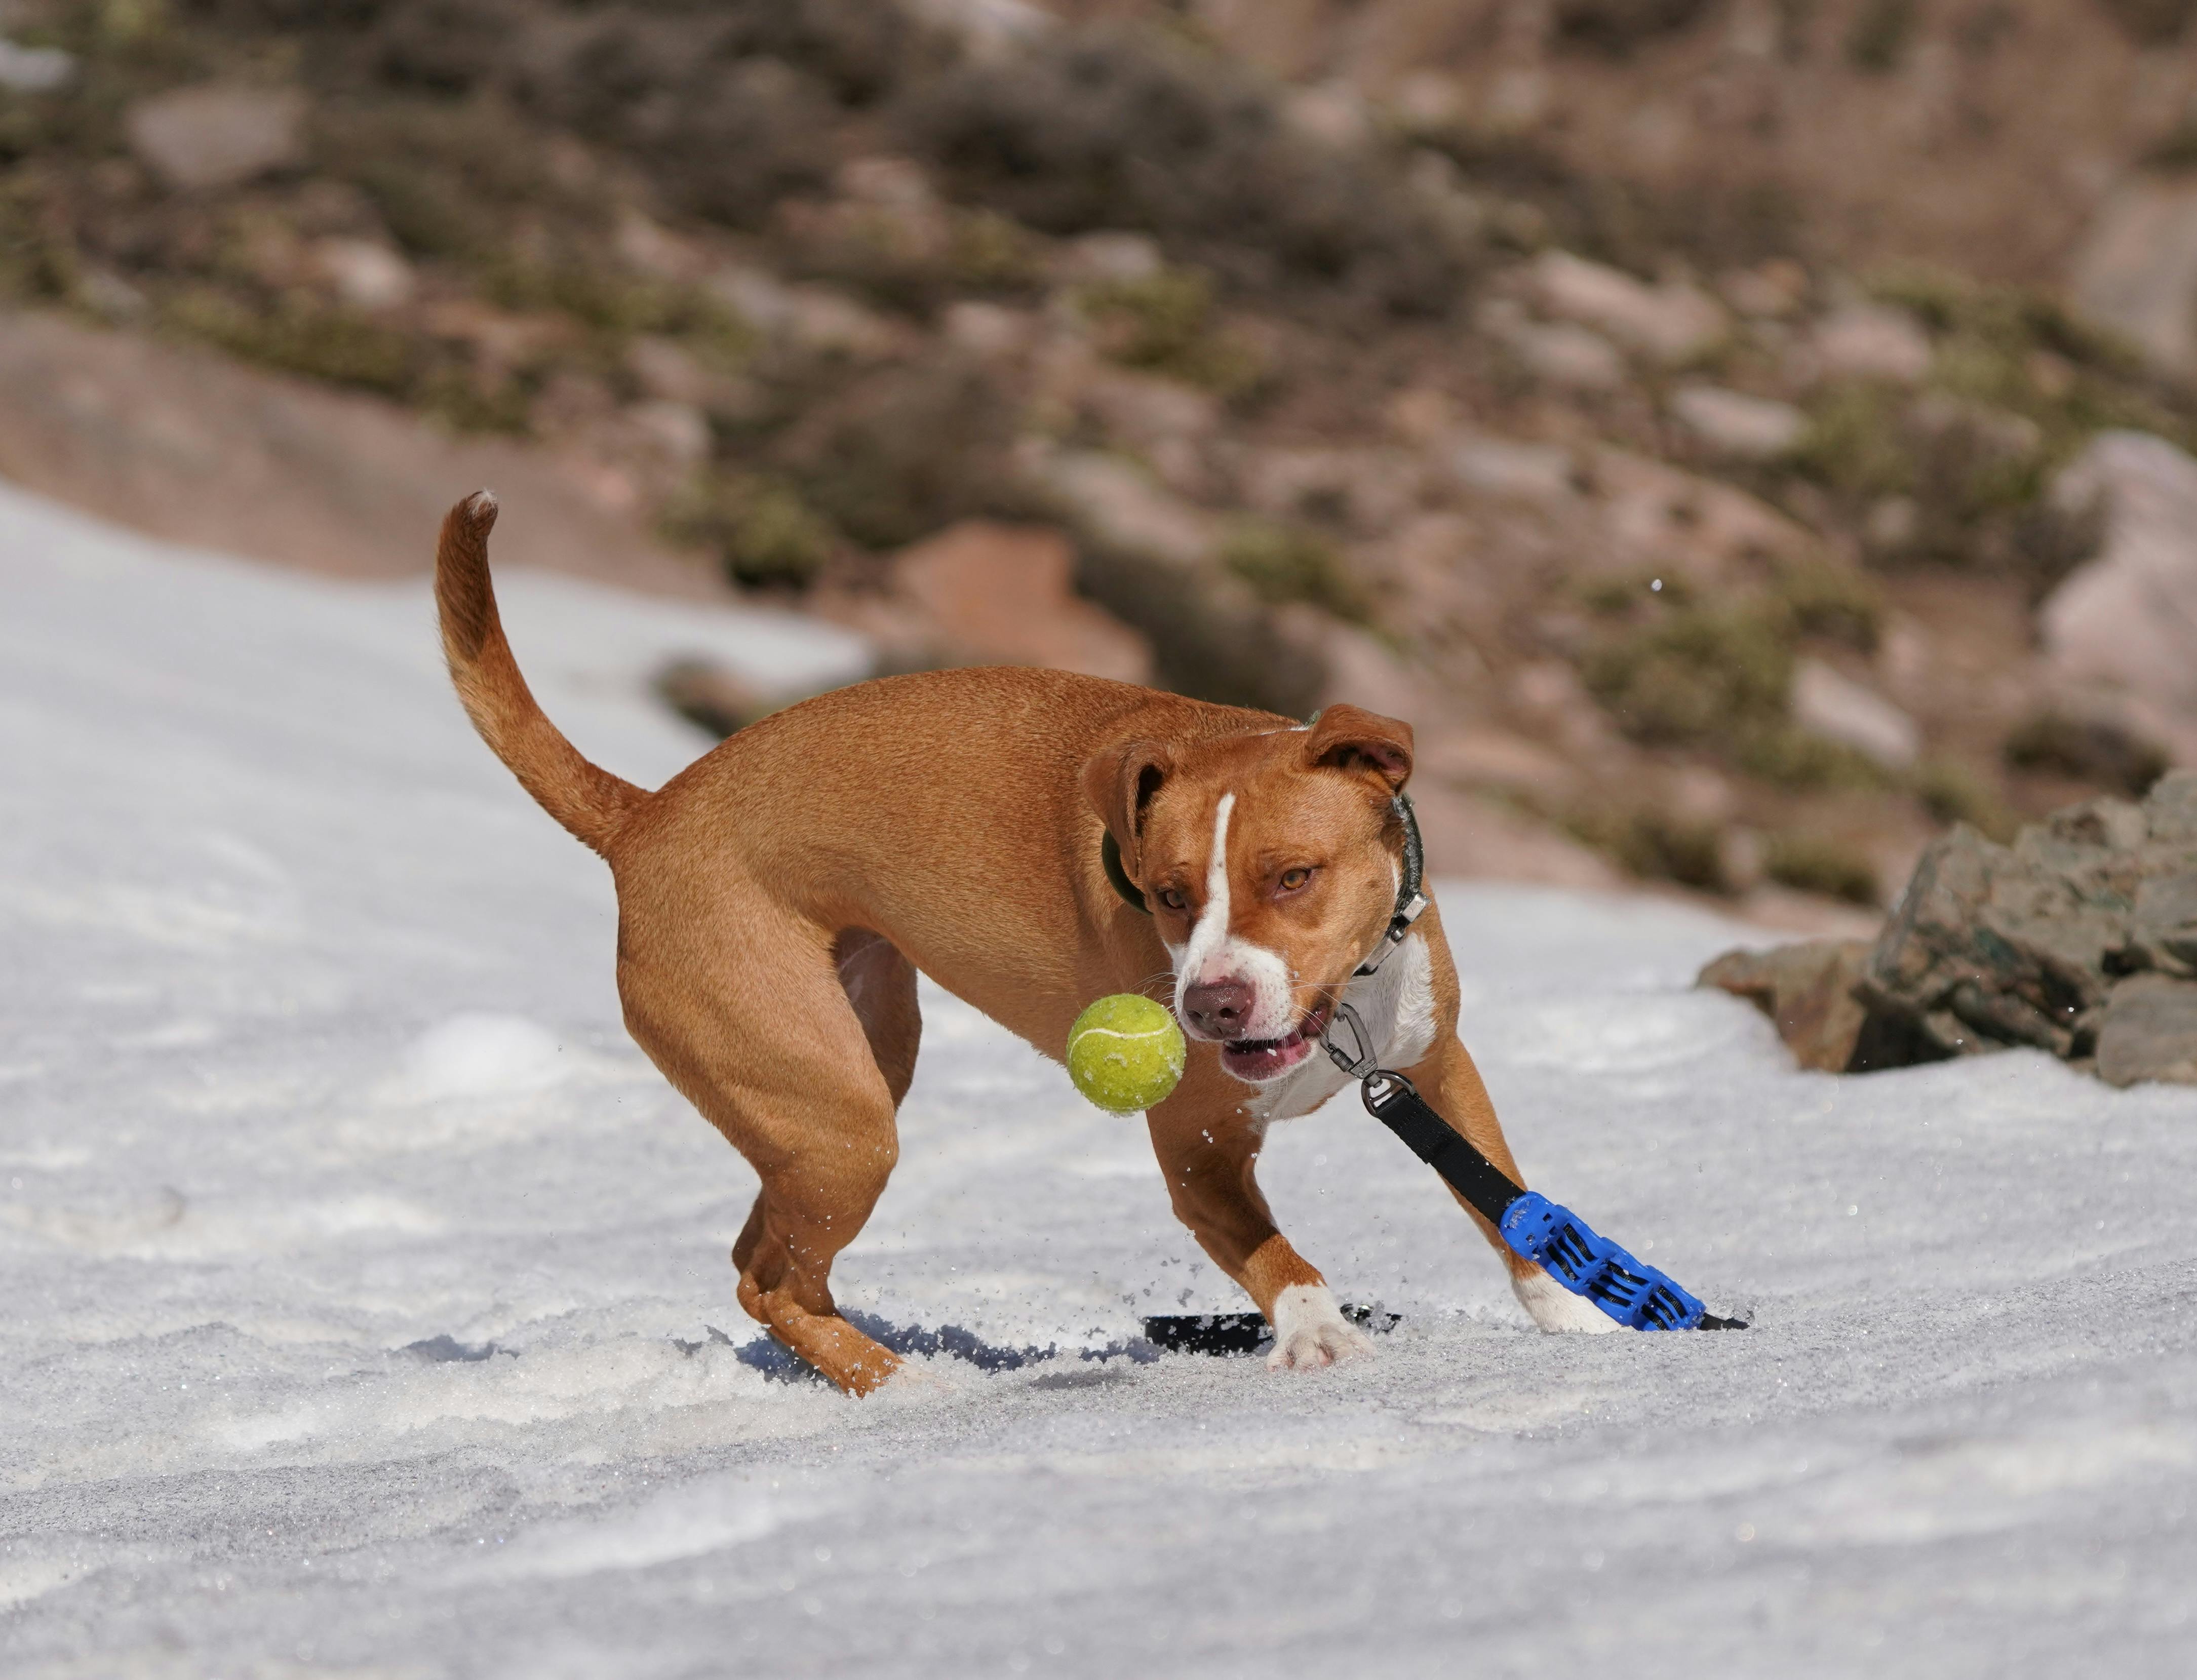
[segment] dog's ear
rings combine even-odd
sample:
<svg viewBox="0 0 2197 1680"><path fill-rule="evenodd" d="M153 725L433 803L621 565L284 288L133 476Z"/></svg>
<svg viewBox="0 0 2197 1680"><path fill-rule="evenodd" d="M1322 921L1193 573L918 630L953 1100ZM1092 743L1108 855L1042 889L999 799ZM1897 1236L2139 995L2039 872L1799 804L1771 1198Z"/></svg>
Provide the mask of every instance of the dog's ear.
<svg viewBox="0 0 2197 1680"><path fill-rule="evenodd" d="M1414 733L1411 725L1348 704L1334 704L1321 711L1309 726L1306 750L1311 763L1377 777L1390 795L1402 789L1413 768Z"/></svg>
<svg viewBox="0 0 2197 1680"><path fill-rule="evenodd" d="M1174 766L1174 752L1163 744L1141 739L1109 746L1088 760L1081 775L1085 799L1111 835L1126 860L1137 857L1139 833L1144 812Z"/></svg>

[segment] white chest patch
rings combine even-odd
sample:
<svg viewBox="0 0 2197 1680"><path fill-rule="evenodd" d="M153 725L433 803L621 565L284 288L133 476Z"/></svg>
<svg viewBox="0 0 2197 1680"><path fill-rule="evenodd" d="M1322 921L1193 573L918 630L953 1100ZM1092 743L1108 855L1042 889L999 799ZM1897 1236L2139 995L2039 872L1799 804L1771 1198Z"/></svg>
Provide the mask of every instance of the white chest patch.
<svg viewBox="0 0 2197 1680"><path fill-rule="evenodd" d="M1364 1023L1381 1065L1394 1069L1409 1069L1433 1048L1436 1031L1430 958L1424 938L1414 931L1373 976L1354 978L1344 989L1343 997ZM1259 1089L1247 1107L1256 1118L1267 1121L1296 1118L1313 1112L1351 1081L1322 1048L1286 1077Z"/></svg>

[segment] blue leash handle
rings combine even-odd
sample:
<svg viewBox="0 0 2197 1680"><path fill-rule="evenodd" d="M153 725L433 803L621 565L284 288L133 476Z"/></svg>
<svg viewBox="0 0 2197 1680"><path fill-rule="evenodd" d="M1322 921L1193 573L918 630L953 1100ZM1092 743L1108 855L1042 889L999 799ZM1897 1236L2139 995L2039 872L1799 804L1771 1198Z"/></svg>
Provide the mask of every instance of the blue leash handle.
<svg viewBox="0 0 2197 1680"><path fill-rule="evenodd" d="M1367 1109L1495 1226L1507 1245L1620 1324L1643 1331L1746 1328L1742 1323L1708 1314L1702 1302L1662 1272L1600 1236L1567 1208L1519 1187L1434 1110L1405 1075L1377 1068L1362 1076L1361 1094Z"/></svg>
<svg viewBox="0 0 2197 1680"><path fill-rule="evenodd" d="M1513 1251L1536 1262L1574 1294L1582 1295L1620 1324L1642 1331L1729 1327L1724 1320L1709 1326L1704 1304L1664 1273L1597 1234L1568 1209L1528 1190L1514 1199L1498 1223L1498 1231Z"/></svg>

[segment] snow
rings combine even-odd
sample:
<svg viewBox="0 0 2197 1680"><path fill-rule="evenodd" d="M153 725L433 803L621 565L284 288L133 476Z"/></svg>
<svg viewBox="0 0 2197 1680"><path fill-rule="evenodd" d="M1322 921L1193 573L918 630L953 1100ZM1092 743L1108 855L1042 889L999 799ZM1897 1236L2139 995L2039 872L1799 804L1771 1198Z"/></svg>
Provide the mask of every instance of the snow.
<svg viewBox="0 0 2197 1680"><path fill-rule="evenodd" d="M2028 1053L1851 1080L1795 1072L1759 1017L1688 979L1741 930L1680 907L1483 885L1441 892L1467 982L1467 1031L1533 1182L1754 1329L1735 1335L1546 1336L1532 1330L1480 1240L1420 1165L1348 1100L1275 1133L1263 1175L1284 1225L1348 1298L1402 1314L1371 1361L1307 1375L1150 1349L1140 1313L1243 1305L1175 1225L1139 1127L1083 1105L1058 1070L935 988L892 1187L838 1272L843 1302L917 1348L908 1379L860 1404L803 1380L738 1312L726 1258L753 1179L623 1038L612 984L612 899L602 867L536 810L469 733L440 674L425 586L345 587L167 549L0 489L0 1670L12 1676L1379 1675L1985 1675L2187 1672L2197 1555L2197 1093L2112 1090ZM798 621L643 603L505 568L513 634L543 702L589 753L637 779L666 776L701 745L645 697L655 659L693 650L782 684L831 681L855 651Z"/></svg>

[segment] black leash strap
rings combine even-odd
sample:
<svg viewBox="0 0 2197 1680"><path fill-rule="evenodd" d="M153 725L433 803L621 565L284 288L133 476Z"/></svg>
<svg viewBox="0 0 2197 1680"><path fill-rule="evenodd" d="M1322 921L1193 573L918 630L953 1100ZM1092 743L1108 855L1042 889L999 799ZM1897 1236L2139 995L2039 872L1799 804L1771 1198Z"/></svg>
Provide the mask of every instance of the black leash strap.
<svg viewBox="0 0 2197 1680"><path fill-rule="evenodd" d="M1481 1214L1499 1227L1504 1214L1525 1192L1435 1111L1405 1075L1378 1067L1377 1052L1359 1016L1350 1005L1338 1001L1321 1041L1331 1060L1348 1075L1361 1081L1361 1097L1365 1108Z"/></svg>
<svg viewBox="0 0 2197 1680"><path fill-rule="evenodd" d="M1525 1192L1428 1104L1410 1080L1400 1073L1377 1069L1364 1079L1361 1095L1367 1109L1479 1214L1499 1228L1504 1214Z"/></svg>

